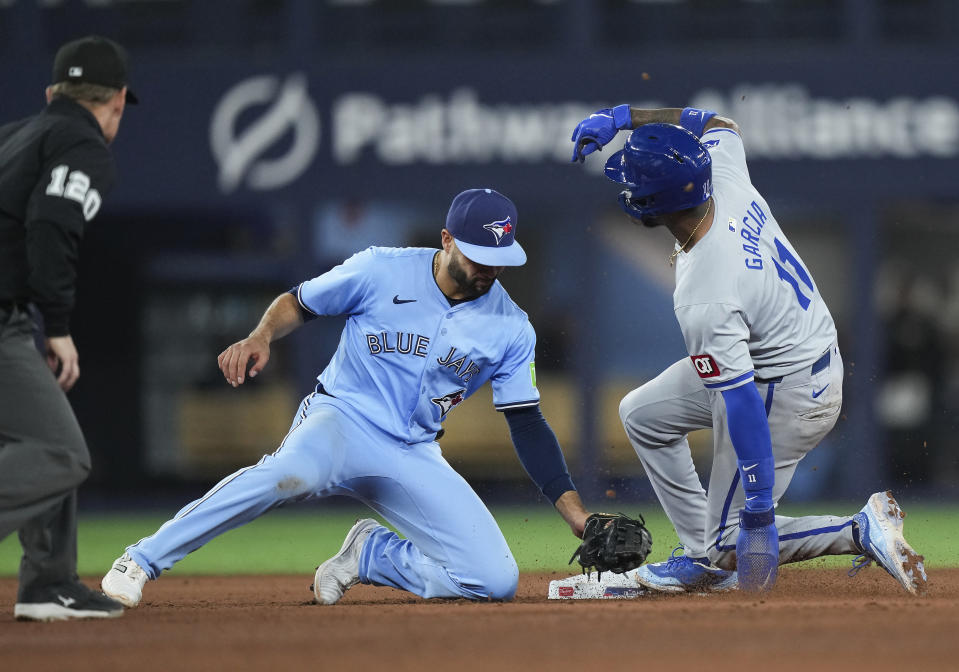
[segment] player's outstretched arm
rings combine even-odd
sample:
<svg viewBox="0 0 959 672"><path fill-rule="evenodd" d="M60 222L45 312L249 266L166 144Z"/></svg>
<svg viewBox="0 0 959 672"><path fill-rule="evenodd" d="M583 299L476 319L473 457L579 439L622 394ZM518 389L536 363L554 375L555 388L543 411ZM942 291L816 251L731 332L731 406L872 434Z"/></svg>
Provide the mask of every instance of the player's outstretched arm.
<svg viewBox="0 0 959 672"><path fill-rule="evenodd" d="M504 414L510 429L511 437L518 456L528 474L569 525L575 535L581 538L589 512L584 507L572 481L561 449L554 433L543 416L538 405L506 410Z"/></svg>
<svg viewBox="0 0 959 672"><path fill-rule="evenodd" d="M243 384L248 364L252 359L253 363L249 370L249 377L255 377L266 365L270 356L270 343L290 333L303 323L303 318L295 297L287 292L277 297L266 310L259 323L248 337L231 345L218 356L218 364L227 382L234 387Z"/></svg>
<svg viewBox="0 0 959 672"><path fill-rule="evenodd" d="M585 526L589 513L585 508L577 491L573 490L569 490L562 494L556 501L554 505L557 510L570 527L573 532L577 537L582 538Z"/></svg>
<svg viewBox="0 0 959 672"><path fill-rule="evenodd" d="M584 161L586 156L594 151L600 150L615 137L620 130L631 130L650 123L667 123L682 126L699 137L705 132L714 128L728 128L740 134L739 126L731 119L719 116L713 111L694 108L659 108L653 109L635 108L622 104L615 107L599 110L582 121L575 128L571 139L574 144L572 161Z"/></svg>
<svg viewBox="0 0 959 672"><path fill-rule="evenodd" d="M634 129L649 123L667 123L681 126L701 137L703 133L714 128L728 128L740 134L739 126L731 119L721 116L710 110L703 110L696 108L664 108L654 109L630 108L630 128Z"/></svg>

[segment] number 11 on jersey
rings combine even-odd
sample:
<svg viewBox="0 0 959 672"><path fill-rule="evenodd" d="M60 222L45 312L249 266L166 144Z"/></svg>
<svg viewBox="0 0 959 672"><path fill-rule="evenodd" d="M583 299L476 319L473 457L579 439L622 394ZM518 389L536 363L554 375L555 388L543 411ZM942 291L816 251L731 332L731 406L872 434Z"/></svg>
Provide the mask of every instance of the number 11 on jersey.
<svg viewBox="0 0 959 672"><path fill-rule="evenodd" d="M800 262L792 253L778 238L773 238L780 258L782 262L791 266L802 282L808 287L811 292L816 292L810 276ZM798 280L783 267L777 260L773 259L780 279L788 283L793 287L798 301L803 310L807 310L811 302L810 298L803 293Z"/></svg>

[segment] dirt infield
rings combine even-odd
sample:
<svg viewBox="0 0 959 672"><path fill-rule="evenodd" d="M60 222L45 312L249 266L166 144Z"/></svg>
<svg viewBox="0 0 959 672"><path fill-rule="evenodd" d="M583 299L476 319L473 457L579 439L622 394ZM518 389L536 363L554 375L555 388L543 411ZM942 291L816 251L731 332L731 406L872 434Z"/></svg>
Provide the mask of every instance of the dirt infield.
<svg viewBox="0 0 959 672"><path fill-rule="evenodd" d="M148 585L143 604L117 620L42 624L13 621L12 610L16 587L12 579L0 579L0 670L96 670L280 670L289 669L350 670L385 668L391 670L575 670L658 670L694 666L717 670L832 670L856 668L875 670L959 670L959 570L932 571L927 597L911 599L883 571L870 567L851 580L841 571L785 568L775 590L760 599L742 594L660 596L621 601L546 601L547 582L563 574L524 574L514 603L472 603L465 601L425 601L391 589L357 586L335 607L312 605L308 576L196 578L167 577Z"/></svg>

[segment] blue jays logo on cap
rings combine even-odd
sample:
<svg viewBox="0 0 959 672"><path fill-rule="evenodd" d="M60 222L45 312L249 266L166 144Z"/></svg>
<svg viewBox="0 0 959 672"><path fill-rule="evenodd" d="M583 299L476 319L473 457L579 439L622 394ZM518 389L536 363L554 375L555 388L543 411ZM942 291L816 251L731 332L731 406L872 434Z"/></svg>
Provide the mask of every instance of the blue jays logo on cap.
<svg viewBox="0 0 959 672"><path fill-rule="evenodd" d="M488 189L471 189L460 193L454 199L446 219L446 228L453 237L461 253L475 263L487 266L520 266L526 262L526 253L515 239L517 220L517 211L512 201L497 191Z"/></svg>
<svg viewBox="0 0 959 672"><path fill-rule="evenodd" d="M484 225L483 228L491 232L495 237L497 246L504 236L512 231L513 227L512 226L511 219L508 215L505 220L494 222Z"/></svg>

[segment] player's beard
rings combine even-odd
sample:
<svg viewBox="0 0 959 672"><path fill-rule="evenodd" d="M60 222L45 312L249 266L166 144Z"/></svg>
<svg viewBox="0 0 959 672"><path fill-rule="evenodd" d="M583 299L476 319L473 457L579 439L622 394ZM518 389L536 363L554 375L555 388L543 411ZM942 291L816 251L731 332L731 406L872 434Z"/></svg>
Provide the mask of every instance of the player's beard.
<svg viewBox="0 0 959 672"><path fill-rule="evenodd" d="M475 275L471 278L463 267L459 262L458 254L454 254L450 256L447 268L447 272L467 299L474 299L488 292L496 278L497 274L488 279L482 276Z"/></svg>
<svg viewBox="0 0 959 672"><path fill-rule="evenodd" d="M637 226L641 226L647 228L655 228L666 223L659 218L650 216L640 217L630 214L626 214L630 222Z"/></svg>

